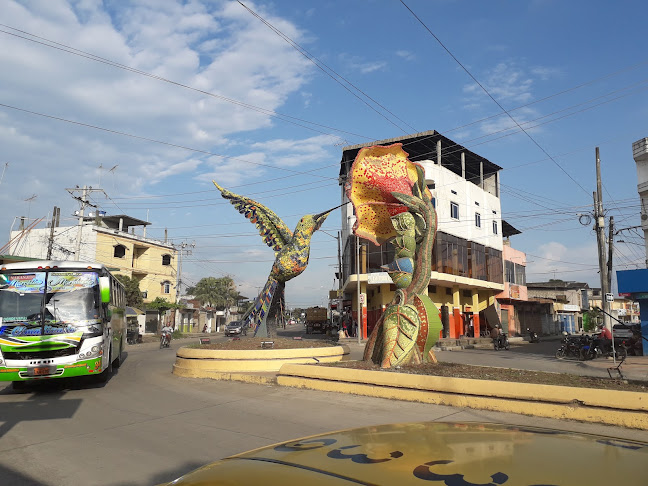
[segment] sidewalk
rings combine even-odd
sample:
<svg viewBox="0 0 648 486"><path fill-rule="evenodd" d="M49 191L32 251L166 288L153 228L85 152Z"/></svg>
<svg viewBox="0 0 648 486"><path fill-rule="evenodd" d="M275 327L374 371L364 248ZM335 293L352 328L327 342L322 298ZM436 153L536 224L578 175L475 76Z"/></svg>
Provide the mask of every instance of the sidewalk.
<svg viewBox="0 0 648 486"><path fill-rule="evenodd" d="M637 381L648 381L648 356L630 356L620 365L620 371L623 378L628 380ZM610 370L612 378L618 378L620 377L611 358L598 359L582 362L583 365L593 368L603 370ZM616 365L619 365L618 360Z"/></svg>

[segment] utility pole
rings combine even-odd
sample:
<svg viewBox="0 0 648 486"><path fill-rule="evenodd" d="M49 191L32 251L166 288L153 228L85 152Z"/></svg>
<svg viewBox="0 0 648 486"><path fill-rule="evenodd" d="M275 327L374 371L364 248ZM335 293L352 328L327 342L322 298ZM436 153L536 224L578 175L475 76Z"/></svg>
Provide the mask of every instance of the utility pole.
<svg viewBox="0 0 648 486"><path fill-rule="evenodd" d="M612 287L613 263L614 235L614 217L610 215L609 224L610 224L608 242L608 250L607 273L607 283L608 291L612 293Z"/></svg>
<svg viewBox="0 0 648 486"><path fill-rule="evenodd" d="M57 206L54 206L50 226L50 234L48 242L48 246L46 259L51 261L52 254L54 237L55 227L58 225L60 210Z"/></svg>
<svg viewBox="0 0 648 486"><path fill-rule="evenodd" d="M342 270L341 247L341 233L342 232L338 231L337 236L338 262L338 289L342 289ZM338 306L340 307L340 313L342 310L342 306Z"/></svg>
<svg viewBox="0 0 648 486"><path fill-rule="evenodd" d="M88 193L95 192L101 192L105 194L104 190L85 186L81 190L78 186L75 188L65 188L71 194L74 199L78 200L81 204L81 208L77 215L79 219L77 236L76 241L75 254L74 261L80 261L80 254L83 222L85 215L85 209L87 205L96 208L98 207L87 200ZM82 195L76 197L75 193L81 191Z"/></svg>
<svg viewBox="0 0 648 486"><path fill-rule="evenodd" d="M178 303L181 292L182 278L181 280L182 264L182 257L183 253L188 256L192 254L192 249L196 247L195 243L190 244L186 242L183 242L177 245L172 245L178 252L178 265L176 283L176 303Z"/></svg>
<svg viewBox="0 0 648 486"><path fill-rule="evenodd" d="M608 263L606 262L605 239L605 222L602 198L602 187L600 165L599 146L595 148L596 159L596 169L597 191L593 193L594 201L594 212L595 228L597 236L599 264L601 291L601 306L604 311L603 320L605 327L611 331L611 322L609 316L610 306L607 300L606 295L610 292L608 272Z"/></svg>
<svg viewBox="0 0 648 486"><path fill-rule="evenodd" d="M85 213L85 208L87 204L89 204L86 198L87 196L87 188L88 187L84 186L81 198L81 208L79 216L78 224L78 228L76 241L75 252L75 261L80 261L80 251L83 221Z"/></svg>
<svg viewBox="0 0 648 486"><path fill-rule="evenodd" d="M360 239L356 234L356 273L357 295L357 320L356 318L357 326L357 343L361 345L362 334L362 330L363 316L361 299L360 276Z"/></svg>

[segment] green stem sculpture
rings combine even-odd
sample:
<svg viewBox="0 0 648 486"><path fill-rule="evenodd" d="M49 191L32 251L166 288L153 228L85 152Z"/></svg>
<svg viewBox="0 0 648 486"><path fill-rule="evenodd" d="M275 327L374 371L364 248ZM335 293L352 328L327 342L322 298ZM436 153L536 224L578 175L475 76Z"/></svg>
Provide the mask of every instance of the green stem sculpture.
<svg viewBox="0 0 648 486"><path fill-rule="evenodd" d="M409 362L436 361L431 348L437 342L442 325L438 310L427 294L432 265L432 250L436 229L436 214L431 202L431 196L425 184L424 170L420 165L410 162L400 143L386 147L379 146L362 149L353 164L348 194L355 207L358 218L353 230L356 234L377 244L389 240L396 250L396 261L383 267L390 275L397 289L393 299L376 325L365 348L364 359L378 363L384 368L399 366Z"/></svg>

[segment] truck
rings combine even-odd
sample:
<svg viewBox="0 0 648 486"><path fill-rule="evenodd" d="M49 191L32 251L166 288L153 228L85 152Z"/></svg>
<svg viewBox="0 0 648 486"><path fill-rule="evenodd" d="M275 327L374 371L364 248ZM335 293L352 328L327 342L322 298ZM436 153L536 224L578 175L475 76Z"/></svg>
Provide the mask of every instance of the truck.
<svg viewBox="0 0 648 486"><path fill-rule="evenodd" d="M307 334L311 334L315 332L326 333L331 327L331 323L328 318L328 312L327 308L317 306L306 309L306 314L305 321Z"/></svg>

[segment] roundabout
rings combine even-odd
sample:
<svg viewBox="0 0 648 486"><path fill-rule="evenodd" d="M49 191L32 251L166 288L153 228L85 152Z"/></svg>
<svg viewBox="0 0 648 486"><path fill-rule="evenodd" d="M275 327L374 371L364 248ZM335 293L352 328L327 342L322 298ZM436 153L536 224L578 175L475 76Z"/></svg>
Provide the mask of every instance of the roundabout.
<svg viewBox="0 0 648 486"><path fill-rule="evenodd" d="M260 342L255 349L210 349L206 347L184 346L178 349L175 363L173 367L173 374L184 377L222 379L235 379L239 377L244 381L250 381L243 376L250 377L249 373L268 373L267 382L273 382L276 374L284 364L306 364L334 362L349 359L350 351L349 347L345 345L326 345L318 346L314 342L312 347L299 347L289 348L271 347ZM254 381L263 381L263 374ZM269 340L263 343L275 343Z"/></svg>

